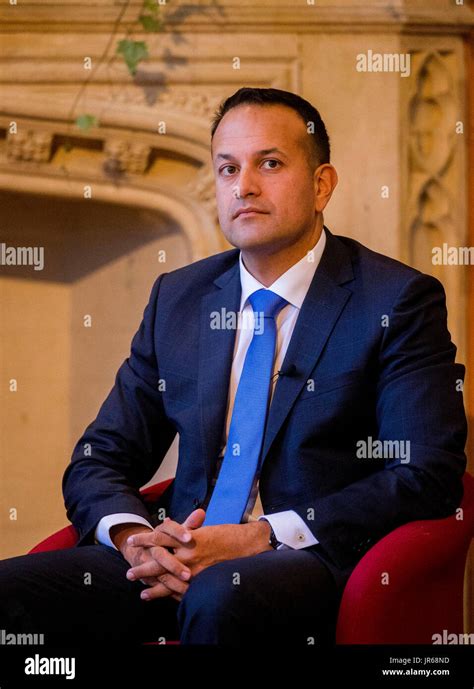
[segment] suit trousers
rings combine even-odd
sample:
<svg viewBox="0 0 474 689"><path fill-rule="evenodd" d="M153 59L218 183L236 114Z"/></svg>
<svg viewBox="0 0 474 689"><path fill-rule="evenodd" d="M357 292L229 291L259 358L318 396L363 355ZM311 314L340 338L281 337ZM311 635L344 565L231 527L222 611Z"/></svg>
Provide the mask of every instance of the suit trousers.
<svg viewBox="0 0 474 689"><path fill-rule="evenodd" d="M140 592L149 587L140 581L128 582L125 572L131 567L120 552L106 545L98 544L17 556L0 561L0 626L6 633L43 634L45 646L82 646L113 643L140 644L147 642L179 641L183 644L209 644L234 647L268 644L273 646L333 645L340 593L330 571L314 551L304 550L265 551L256 555L218 562L195 575L181 601L166 597L145 601L140 598Z"/></svg>

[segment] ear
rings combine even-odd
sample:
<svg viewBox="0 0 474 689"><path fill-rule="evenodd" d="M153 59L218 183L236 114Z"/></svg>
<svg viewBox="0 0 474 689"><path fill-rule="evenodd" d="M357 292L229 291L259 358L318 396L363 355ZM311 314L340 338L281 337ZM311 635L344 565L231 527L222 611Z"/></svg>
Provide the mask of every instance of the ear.
<svg viewBox="0 0 474 689"><path fill-rule="evenodd" d="M330 163L326 163L319 166L314 172L315 200L316 200L315 207L318 212L323 211L329 201L338 182L338 177L336 169Z"/></svg>

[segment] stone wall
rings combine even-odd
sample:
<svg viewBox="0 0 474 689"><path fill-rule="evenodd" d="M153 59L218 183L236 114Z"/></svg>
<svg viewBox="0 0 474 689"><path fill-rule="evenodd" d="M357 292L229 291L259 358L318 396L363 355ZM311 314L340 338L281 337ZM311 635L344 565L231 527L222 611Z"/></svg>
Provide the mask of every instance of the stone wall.
<svg viewBox="0 0 474 689"><path fill-rule="evenodd" d="M209 150L209 121L218 103L242 85L272 86L297 92L317 106L327 124L340 181L325 217L333 233L351 236L372 248L438 276L447 288L450 330L458 348L458 360L466 363L467 268L431 263L433 246L468 244L466 189L468 128L465 44L474 22L471 3L452 0L339 1L209 0L184 9L180 1L165 7L165 30L157 34L141 32L137 20L142 2L54 0L29 0L0 7L0 188L2 192L2 240L19 245L40 240L49 258L45 271L1 269L0 286L3 319L1 404L2 408L1 557L19 554L65 523L60 480L74 444L111 387L116 369L126 355L156 274L228 248L217 222ZM132 77L114 49L126 32L148 43L150 56ZM97 117L99 125L83 131L74 124L77 117L87 113ZM409 56L409 69L394 72L395 56ZM392 56L384 71L376 71L378 56ZM163 473L172 472L177 449L174 445ZM84 328L84 315L93 313L93 328ZM18 392L10 392L9 380L18 380ZM156 259L164 251L164 264Z"/></svg>

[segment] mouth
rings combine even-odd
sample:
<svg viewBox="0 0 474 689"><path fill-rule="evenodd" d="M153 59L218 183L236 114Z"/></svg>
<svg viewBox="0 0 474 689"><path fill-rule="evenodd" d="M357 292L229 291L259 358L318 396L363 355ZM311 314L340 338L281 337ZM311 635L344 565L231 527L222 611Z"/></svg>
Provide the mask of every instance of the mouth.
<svg viewBox="0 0 474 689"><path fill-rule="evenodd" d="M265 212L252 209L248 209L250 210L245 210L239 211L235 214L234 219L236 219L240 217L251 217L260 214L265 214Z"/></svg>

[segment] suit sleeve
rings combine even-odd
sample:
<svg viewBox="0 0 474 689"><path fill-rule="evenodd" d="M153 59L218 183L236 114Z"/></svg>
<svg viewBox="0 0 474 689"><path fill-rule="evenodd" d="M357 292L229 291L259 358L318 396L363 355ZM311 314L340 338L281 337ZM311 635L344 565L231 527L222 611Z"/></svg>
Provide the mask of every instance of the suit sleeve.
<svg viewBox="0 0 474 689"><path fill-rule="evenodd" d="M463 493L462 477L466 466L465 446L467 434L467 423L463 402L462 386L466 368L455 361L456 348L448 332L445 292L440 280L418 272L404 285L389 314L389 325L384 329L378 352L378 377L376 391L376 415L379 440L397 440L410 441L410 461L386 458L380 469L337 492L328 495L311 504L306 503L291 507L304 519L326 553L337 566L343 569L354 565L371 546L385 535L404 523L417 520L443 518L451 515L460 504Z"/></svg>
<svg viewBox="0 0 474 689"><path fill-rule="evenodd" d="M94 531L102 518L113 513L133 513L148 520L150 514L138 491L153 475L160 465L176 434L176 430L169 422L164 412L161 393L158 388L158 373L154 342L154 331L158 326L157 305L159 290L164 275L160 275L155 282L139 328L132 339L130 355L122 364L117 372L114 385L99 410L97 417L86 429L74 448L71 460L63 476L62 487L67 515L79 534L78 545L94 544Z"/></svg>
<svg viewBox="0 0 474 689"><path fill-rule="evenodd" d="M299 514L292 510L281 511L259 516L256 521L264 519L269 522L275 534L276 539L291 549L299 549L306 548L319 543Z"/></svg>
<svg viewBox="0 0 474 689"><path fill-rule="evenodd" d="M118 550L110 536L110 529L116 525L128 525L133 524L147 526L153 531L153 526L145 519L137 515L129 513L119 513L117 514L112 514L102 518L99 522L94 533L94 542L109 546L117 550Z"/></svg>

